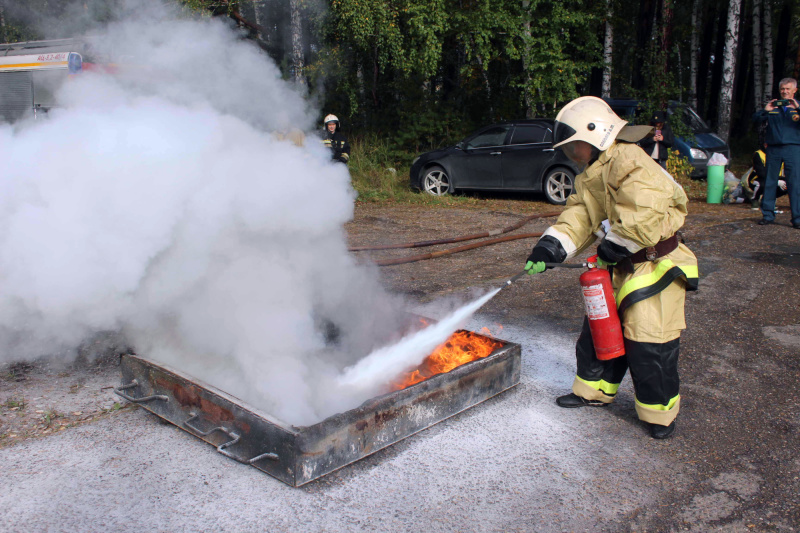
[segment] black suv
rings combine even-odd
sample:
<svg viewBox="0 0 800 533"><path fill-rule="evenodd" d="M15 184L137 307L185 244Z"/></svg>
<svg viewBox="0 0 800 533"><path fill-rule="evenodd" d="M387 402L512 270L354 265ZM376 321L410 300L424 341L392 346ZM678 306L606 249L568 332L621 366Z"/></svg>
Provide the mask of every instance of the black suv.
<svg viewBox="0 0 800 533"><path fill-rule="evenodd" d="M530 119L505 122L484 127L454 146L422 154L413 161L410 171L410 186L430 194L440 196L460 189L544 192L548 201L562 206L573 189L575 176L580 172L579 168L558 149L553 149L553 131L554 121L550 119Z"/></svg>

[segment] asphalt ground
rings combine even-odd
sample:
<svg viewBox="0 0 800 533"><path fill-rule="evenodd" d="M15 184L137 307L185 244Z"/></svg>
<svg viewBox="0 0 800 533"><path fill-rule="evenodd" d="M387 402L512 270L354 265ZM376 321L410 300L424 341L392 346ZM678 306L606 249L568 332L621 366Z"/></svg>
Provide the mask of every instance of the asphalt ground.
<svg viewBox="0 0 800 533"><path fill-rule="evenodd" d="M800 419L796 405L800 380L800 231L791 228L784 197L777 225L756 226L760 215L741 205L709 205L692 201L685 229L687 243L700 259L701 291L687 295L687 328L681 340L681 409L674 437L655 442L634 414L631 384L627 378L610 408L566 410L556 407L554 397L568 392L574 375L574 346L584 314L575 270L552 270L516 283L500 293L473 318L470 328L489 327L498 337L522 344L524 360L519 386L371 456L302 487L291 488L257 470L225 458L208 445L139 408L124 406L108 387L120 384L113 357L58 367L42 362L3 368L0 389L0 509L3 531L559 531L797 531L800 527L800 464L797 454ZM538 199L526 197L469 202L454 208L357 204L356 217L346 228L352 245L428 240L503 228L530 214L554 211ZM520 270L533 242L527 238L420 262L381 268L385 285L406 296L414 310L435 316L447 302L464 301L477 291L493 288ZM362 261L416 254L425 249L357 252ZM554 218L533 221L514 233L543 231Z"/></svg>

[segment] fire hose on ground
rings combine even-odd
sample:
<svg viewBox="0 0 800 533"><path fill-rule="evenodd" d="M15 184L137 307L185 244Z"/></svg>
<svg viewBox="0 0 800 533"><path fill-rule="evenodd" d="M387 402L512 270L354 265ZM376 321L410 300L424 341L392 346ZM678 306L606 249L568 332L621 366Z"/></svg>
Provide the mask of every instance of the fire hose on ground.
<svg viewBox="0 0 800 533"><path fill-rule="evenodd" d="M550 213L538 214L528 216L509 226L499 230L495 230L474 234L437 240L385 245L349 247L347 251L368 251L392 249L425 247L443 244L448 244L505 234L515 230L521 227L531 220L556 216L560 215L559 211Z"/></svg>
<svg viewBox="0 0 800 533"><path fill-rule="evenodd" d="M545 213L532 215L524 218L514 224L500 230L494 230L481 233L438 240L375 246L350 247L348 251L360 251L394 249L423 247L460 242L504 234L519 228L531 220L559 215L559 213ZM501 237L430 253L373 261L378 266L388 266L409 263L448 255L485 246L521 239L541 236L543 232L535 232Z"/></svg>
<svg viewBox="0 0 800 533"><path fill-rule="evenodd" d="M409 263L439 257L498 243L527 238L542 236L542 232L511 235L483 241L439 251L391 259L378 260L373 263L379 266L385 266Z"/></svg>

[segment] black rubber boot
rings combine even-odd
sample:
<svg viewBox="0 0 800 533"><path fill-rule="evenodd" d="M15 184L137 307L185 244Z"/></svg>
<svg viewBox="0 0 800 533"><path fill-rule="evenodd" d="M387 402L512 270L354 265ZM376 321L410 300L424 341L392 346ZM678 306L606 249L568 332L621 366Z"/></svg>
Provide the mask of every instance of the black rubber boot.
<svg viewBox="0 0 800 533"><path fill-rule="evenodd" d="M556 400L557 405L566 408L574 408L586 406L599 407L603 407L609 404L596 400L588 400L571 393L566 395L558 397Z"/></svg>
<svg viewBox="0 0 800 533"><path fill-rule="evenodd" d="M674 433L676 426L675 420L670 425L666 426L655 424L650 424L650 429L651 437L655 439L665 439L669 437Z"/></svg>
<svg viewBox="0 0 800 533"><path fill-rule="evenodd" d="M775 224L774 220L768 220L765 218L763 218L756 223L759 225L768 225Z"/></svg>

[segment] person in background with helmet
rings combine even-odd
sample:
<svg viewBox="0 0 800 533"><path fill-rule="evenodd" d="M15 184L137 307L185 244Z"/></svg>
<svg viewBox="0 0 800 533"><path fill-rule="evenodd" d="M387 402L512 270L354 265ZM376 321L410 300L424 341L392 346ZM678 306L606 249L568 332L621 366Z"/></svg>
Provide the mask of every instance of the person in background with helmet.
<svg viewBox="0 0 800 533"><path fill-rule="evenodd" d="M557 115L554 132L555 147L560 147L569 158L586 169L575 179L575 192L568 197L565 210L535 245L524 268L531 275L546 270L545 262L562 262L579 254L598 238L598 266L609 267L623 330L625 355L606 361L597 359L586 318L576 346L577 372L571 393L557 398L560 407L604 406L612 402L628 367L634 384L636 412L640 420L650 424L651 437L658 439L668 438L673 432L680 406L678 362L680 333L685 327L684 309L685 291L696 289L698 280L697 259L675 233L682 227L687 211L687 196L679 184L635 143L650 132L651 126L627 126L602 99L584 96L567 104Z"/></svg>
<svg viewBox="0 0 800 533"><path fill-rule="evenodd" d="M322 141L325 146L331 149L332 153L332 159L346 164L349 162L350 150L349 144L345 136L339 131L340 127L340 123L337 117L332 114L328 114L324 120L324 125L325 129Z"/></svg>

